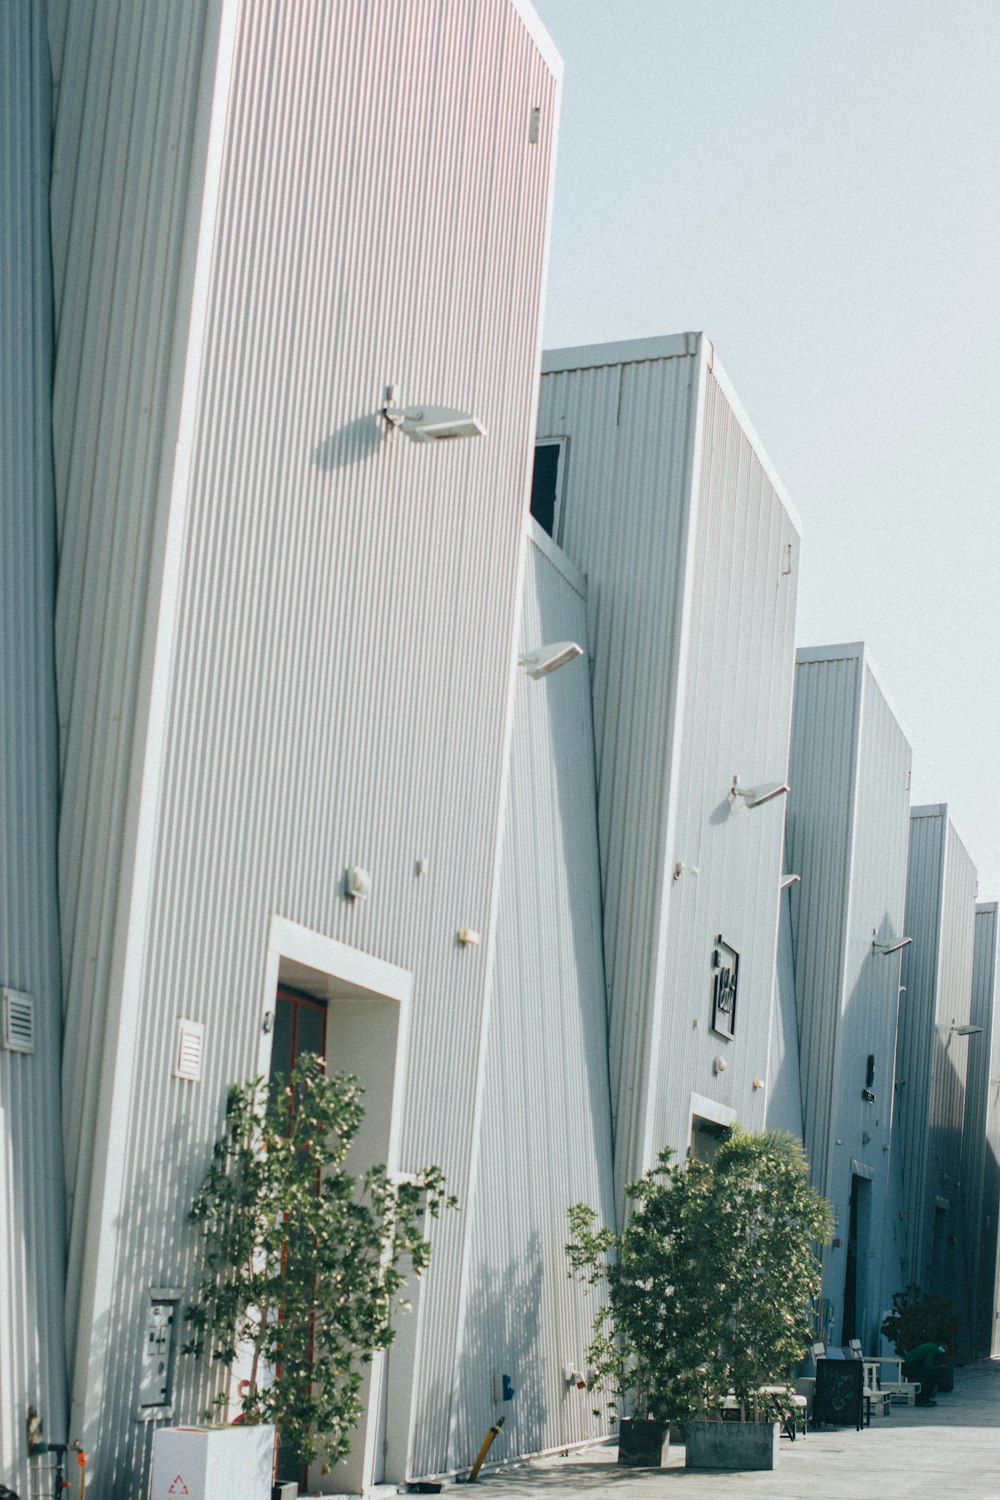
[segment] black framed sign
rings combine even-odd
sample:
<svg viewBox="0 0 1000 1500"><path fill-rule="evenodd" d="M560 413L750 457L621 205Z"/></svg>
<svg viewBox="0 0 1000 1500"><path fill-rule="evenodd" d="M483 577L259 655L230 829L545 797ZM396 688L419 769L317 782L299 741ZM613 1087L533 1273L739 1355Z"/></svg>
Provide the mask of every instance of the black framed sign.
<svg viewBox="0 0 1000 1500"><path fill-rule="evenodd" d="M864 1366L861 1360L835 1360L822 1358L816 1361L816 1382L813 1410L813 1427L823 1424L846 1426L853 1425L861 1431L863 1420L863 1388Z"/></svg>
<svg viewBox="0 0 1000 1500"><path fill-rule="evenodd" d="M712 1027L718 1034L731 1038L735 1035L735 1028L739 965L739 953L719 935L716 940L712 957Z"/></svg>

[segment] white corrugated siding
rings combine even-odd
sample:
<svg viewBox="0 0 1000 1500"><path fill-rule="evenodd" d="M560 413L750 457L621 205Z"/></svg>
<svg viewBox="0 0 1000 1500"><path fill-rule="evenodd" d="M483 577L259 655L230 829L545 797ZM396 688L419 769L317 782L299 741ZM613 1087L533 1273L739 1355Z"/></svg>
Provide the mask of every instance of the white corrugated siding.
<svg viewBox="0 0 1000 1500"><path fill-rule="evenodd" d="M94 1286L99 1335L77 1373L97 1447L102 1494L126 1495L143 1465L147 1433L133 1421L143 1286L191 1283L190 1238L182 1219L218 1127L224 1087L256 1065L265 934L272 911L413 971L415 976L401 1166L440 1161L460 1198L466 1194L487 951L456 945L459 926L489 933L504 769L545 240L558 88L517 10L505 0L379 8L356 3L222 7L219 80L207 148L195 130L193 102L200 71L212 83L217 32L199 46L191 7L132 9L112 47L110 8L80 18L75 78L66 41L59 114L79 95L84 151L94 149L92 111L119 147L122 230L116 263L105 262L100 184L74 214L66 276L93 276L114 316L105 332L102 412L83 410L64 442L81 461L100 437L123 504L90 505L97 490L67 461L65 510L76 518L62 617L64 698L83 696L111 739L100 757L68 737L109 851L107 883L67 899L99 943L96 984L78 942L67 939L76 1003L107 985L118 1089L97 1153L121 1171L120 1201L106 1204ZM418 1473L446 1464L464 1218L455 1215L437 1232L436 1265L425 1290L412 1453ZM375 413L390 380L403 401L467 406L484 420L488 438L430 449L385 436ZM159 550L172 451L160 414L180 399L180 452L191 468L174 472L166 571L150 585L164 612L145 627L127 612ZM204 1082L190 1086L168 1076L176 1015L206 1023ZM186 339L187 303L174 310L185 214L201 211L194 327ZM105 631L84 620L76 658L66 632L75 578L80 599L103 600ZM355 862L372 872L372 899L352 906L342 898L343 870ZM192 1369L182 1369L178 1413L195 1416L205 1397ZM182 393L170 386L180 367L154 361L176 332L189 366ZM84 804L72 787L64 836L69 849L94 850L77 828ZM131 866L124 817L130 755L136 767L130 816L142 816ZM115 90L82 59L89 30L95 57L124 69ZM152 707L147 729L139 668L154 648ZM219 170L184 174L196 138ZM157 197L164 206L148 238L134 222ZM65 292L63 318L79 315L79 289ZM541 140L528 143L532 107L541 107ZM164 282L146 284L146 247Z"/></svg>
<svg viewBox="0 0 1000 1500"><path fill-rule="evenodd" d="M896 1073L910 1279L951 1296L960 1284L959 1245L962 1217L960 1193L961 1145L969 1039L952 1035L950 1027L968 1023L971 1005L974 928L975 870L947 815L947 807L937 804L912 810L905 927L914 940L905 957Z"/></svg>
<svg viewBox="0 0 1000 1500"><path fill-rule="evenodd" d="M55 527L51 443L52 310L48 221L49 150L51 134L49 62L42 0L23 0L0 7L0 569L0 705L0 984L32 995L37 1042L33 1056L0 1050L0 1482L28 1495L25 1419L29 1404L40 1410L48 1436L57 1441L66 1437L65 1351L63 1337L64 1212L59 1114L60 978L56 868L58 753L52 631L55 560Z"/></svg>
<svg viewBox="0 0 1000 1500"><path fill-rule="evenodd" d="M590 638L594 655L594 704L618 1189L648 1164L661 1145L686 1148L692 1089L735 1107L749 1124L763 1123L764 1092L751 1082L766 1075L782 842L781 802L730 816L729 789L737 771L745 784L783 779L787 762L798 535L766 468L730 401L710 347L698 334L548 354L544 360L538 436L568 438L561 544L588 576ZM712 1075L712 1059L725 1045L709 1035L711 951L720 931L741 953L739 1034L725 1074ZM671 880L678 859L701 871Z"/></svg>
<svg viewBox="0 0 1000 1500"><path fill-rule="evenodd" d="M784 782L788 760L792 692L798 552L798 532L716 375L706 374L700 468L687 607L686 649L679 665L684 694L672 798L676 807L672 844L666 846L668 927L662 960L660 1043L654 1061L653 1150L666 1144L682 1154L689 1142L691 1090L733 1110L747 1129L764 1128L771 1008L776 958L785 809L783 796L750 810L729 796L735 773L743 786ZM719 935L740 953L735 1040L726 1042L711 1031L711 956ZM676 860L696 867L700 874L669 878ZM716 1058L725 1062L725 1071L713 1072Z"/></svg>
<svg viewBox="0 0 1000 1500"><path fill-rule="evenodd" d="M538 435L569 437L561 532L562 547L588 577L588 630L593 658L593 688L606 967L610 1009L610 1066L616 1142L616 1180L619 1189L645 1166L641 1159L659 947L662 940L669 772L672 758L699 372L698 336L690 335L672 358L544 372L541 384Z"/></svg>
<svg viewBox="0 0 1000 1500"><path fill-rule="evenodd" d="M457 1374L461 1400L453 1457L456 1465L470 1464L497 1412L492 1399L492 1373L509 1373L518 1392L491 1458L561 1446L600 1436L605 1428L592 1414L594 1398L563 1380L566 1362L583 1371L595 1304L566 1274L567 1207L585 1200L611 1225L615 1215L589 659L585 656L540 681L520 673L518 681L487 1062L465 1324L468 1335ZM531 524L520 645L526 654L545 642L572 639L586 647L585 598L581 587L547 538Z"/></svg>
<svg viewBox="0 0 1000 1500"><path fill-rule="evenodd" d="M983 1028L982 1035L970 1043L965 1116L962 1178L968 1235L966 1243L968 1274L968 1352L973 1358L990 1357L995 1305L995 1268L998 1240L998 1209L1000 1205L1000 1183L990 1130L992 1090L992 1049L995 1038L998 904L976 903L972 998L970 1022Z"/></svg>

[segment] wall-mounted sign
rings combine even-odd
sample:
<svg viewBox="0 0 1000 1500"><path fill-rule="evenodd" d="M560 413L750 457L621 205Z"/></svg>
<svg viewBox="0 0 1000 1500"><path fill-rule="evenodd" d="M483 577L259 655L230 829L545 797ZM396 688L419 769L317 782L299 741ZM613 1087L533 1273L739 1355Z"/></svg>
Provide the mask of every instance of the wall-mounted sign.
<svg viewBox="0 0 1000 1500"><path fill-rule="evenodd" d="M730 1038L735 1035L735 1022L738 984L739 954L732 946L726 943L720 935L716 940L712 958L712 1027L717 1033Z"/></svg>

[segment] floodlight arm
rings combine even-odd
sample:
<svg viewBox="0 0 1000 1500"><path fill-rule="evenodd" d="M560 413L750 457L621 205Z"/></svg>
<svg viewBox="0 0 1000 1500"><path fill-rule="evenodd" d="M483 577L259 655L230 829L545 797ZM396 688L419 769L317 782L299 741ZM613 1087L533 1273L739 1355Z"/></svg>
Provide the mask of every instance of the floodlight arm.
<svg viewBox="0 0 1000 1500"><path fill-rule="evenodd" d="M873 941L872 945L873 951L883 956L887 956L900 951L904 948L910 945L913 941L913 937L906 937L899 941L893 944L888 944L880 943L873 936Z"/></svg>
<svg viewBox="0 0 1000 1500"><path fill-rule="evenodd" d="M563 641L539 647L535 652L519 657L518 665L533 679L538 679L562 667L583 654L583 649L577 642Z"/></svg>
<svg viewBox="0 0 1000 1500"><path fill-rule="evenodd" d="M738 774L735 774L730 792L731 797L735 803L737 798L741 799L747 808L755 808L789 792L790 788L787 783L769 783L746 787L741 785Z"/></svg>

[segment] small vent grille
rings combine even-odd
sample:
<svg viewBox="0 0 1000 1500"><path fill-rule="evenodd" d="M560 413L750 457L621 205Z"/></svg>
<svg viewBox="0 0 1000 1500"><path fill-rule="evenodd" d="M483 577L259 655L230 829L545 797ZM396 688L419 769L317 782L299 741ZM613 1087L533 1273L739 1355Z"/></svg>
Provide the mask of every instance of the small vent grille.
<svg viewBox="0 0 1000 1500"><path fill-rule="evenodd" d="M202 1074L202 1062L204 1035L204 1025L185 1018L178 1018L174 1066L173 1071L175 1077L192 1081L200 1081Z"/></svg>
<svg viewBox="0 0 1000 1500"><path fill-rule="evenodd" d="M2 1045L5 1050L28 1054L33 1053L35 1049L34 1000L29 994L6 988L0 990L0 1005L2 1009Z"/></svg>

